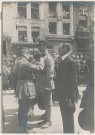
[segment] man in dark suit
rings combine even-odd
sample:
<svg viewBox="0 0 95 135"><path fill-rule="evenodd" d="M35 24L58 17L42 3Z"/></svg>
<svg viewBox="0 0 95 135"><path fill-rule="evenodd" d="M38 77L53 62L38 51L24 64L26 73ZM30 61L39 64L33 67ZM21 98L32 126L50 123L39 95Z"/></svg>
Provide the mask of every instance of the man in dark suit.
<svg viewBox="0 0 95 135"><path fill-rule="evenodd" d="M78 87L77 82L77 75L76 64L75 60L69 55L72 53L72 48L70 44L68 43L61 43L61 44L58 49L59 54L60 55L59 60L59 61L56 66L55 68L56 72L56 76L55 91L55 100L59 101L60 108L62 117L63 125L63 132L66 133L74 133L74 118L73 114L75 110L75 102L77 99L77 91Z"/></svg>

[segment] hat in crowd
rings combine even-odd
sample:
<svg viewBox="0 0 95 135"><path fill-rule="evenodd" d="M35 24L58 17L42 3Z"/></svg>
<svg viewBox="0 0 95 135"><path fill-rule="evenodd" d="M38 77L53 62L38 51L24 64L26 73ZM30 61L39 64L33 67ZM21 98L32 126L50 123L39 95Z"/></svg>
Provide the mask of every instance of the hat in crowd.
<svg viewBox="0 0 95 135"><path fill-rule="evenodd" d="M28 53L29 52L28 48L24 47L22 49L21 47L21 52L24 53Z"/></svg>
<svg viewBox="0 0 95 135"><path fill-rule="evenodd" d="M47 46L48 44L49 43L45 40L40 40L39 42L39 46L43 45L41 46Z"/></svg>
<svg viewBox="0 0 95 135"><path fill-rule="evenodd" d="M16 55L13 55L13 58L16 58Z"/></svg>

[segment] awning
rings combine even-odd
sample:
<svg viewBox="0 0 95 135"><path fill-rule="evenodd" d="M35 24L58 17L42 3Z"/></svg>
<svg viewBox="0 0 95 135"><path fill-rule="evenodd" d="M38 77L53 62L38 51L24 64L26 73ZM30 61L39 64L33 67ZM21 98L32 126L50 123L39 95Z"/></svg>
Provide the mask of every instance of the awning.
<svg viewBox="0 0 95 135"><path fill-rule="evenodd" d="M31 47L36 48L38 45L38 41L37 43L27 42L16 42L12 43L12 46L15 47Z"/></svg>

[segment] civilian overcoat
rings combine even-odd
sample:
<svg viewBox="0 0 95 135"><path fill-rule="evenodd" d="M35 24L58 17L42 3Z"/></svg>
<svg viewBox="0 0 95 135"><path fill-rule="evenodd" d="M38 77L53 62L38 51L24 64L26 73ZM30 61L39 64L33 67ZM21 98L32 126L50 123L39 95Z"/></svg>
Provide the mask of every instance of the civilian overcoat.
<svg viewBox="0 0 95 135"><path fill-rule="evenodd" d="M55 89L55 99L59 101L60 100L65 100L66 98L73 99L71 100L76 101L77 95L76 96L77 92L76 91L78 90L77 77L76 63L74 59L69 55L70 56L68 56L63 60L61 60L61 61L57 67L55 67L56 72L56 76Z"/></svg>

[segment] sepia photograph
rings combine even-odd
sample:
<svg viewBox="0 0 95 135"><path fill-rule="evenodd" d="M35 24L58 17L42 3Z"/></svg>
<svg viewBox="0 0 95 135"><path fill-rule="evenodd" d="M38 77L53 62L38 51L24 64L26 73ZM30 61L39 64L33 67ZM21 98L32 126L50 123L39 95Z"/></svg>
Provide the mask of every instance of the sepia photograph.
<svg viewBox="0 0 95 135"><path fill-rule="evenodd" d="M94 87L94 45L95 33L94 35L95 27L95 1L69 1L64 0L58 1L50 0L34 1L36 0L23 1L25 0L9 1L10 0L4 1L2 0L1 5L0 19L1 23L1 74L1 105L1 133L11 134L15 134L52 133L77 134L84 133L88 134L91 133L95 133L95 129L94 104L95 100Z"/></svg>

